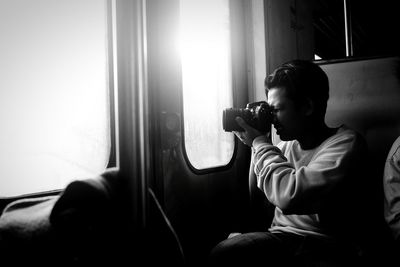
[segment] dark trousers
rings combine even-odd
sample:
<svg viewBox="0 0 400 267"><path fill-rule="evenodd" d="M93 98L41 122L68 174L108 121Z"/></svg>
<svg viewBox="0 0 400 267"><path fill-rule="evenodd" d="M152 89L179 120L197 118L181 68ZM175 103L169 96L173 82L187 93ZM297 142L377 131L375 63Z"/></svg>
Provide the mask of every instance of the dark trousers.
<svg viewBox="0 0 400 267"><path fill-rule="evenodd" d="M222 241L212 250L209 259L209 266L306 266L359 266L356 250L354 250L349 246L321 238L312 236L304 236L288 233L253 232L239 235Z"/></svg>

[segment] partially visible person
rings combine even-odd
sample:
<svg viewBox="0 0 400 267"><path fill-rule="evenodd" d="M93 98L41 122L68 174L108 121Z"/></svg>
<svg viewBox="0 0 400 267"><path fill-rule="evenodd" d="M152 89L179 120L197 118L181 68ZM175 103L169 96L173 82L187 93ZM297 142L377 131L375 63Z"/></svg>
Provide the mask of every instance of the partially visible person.
<svg viewBox="0 0 400 267"><path fill-rule="evenodd" d="M329 94L329 84L327 75L320 67L311 61L295 60L286 63L277 68L265 81L267 101L273 111L272 122L282 142L275 146L271 143L268 133L262 133L246 124L242 118L237 118L237 122L245 131L235 133L238 138L252 149L252 157L250 179L275 208L272 224L265 226L265 231L230 235L228 239L222 241L211 251L210 266L248 265L253 266L260 264L264 266L286 266L308 264L310 259L317 266L320 262L329 261L330 266L352 266L356 264L358 249L355 234L360 225L353 217L359 208L356 199L358 182L363 156L366 150L366 143L362 136L345 125L335 128L328 127L325 123L325 116Z"/></svg>
<svg viewBox="0 0 400 267"><path fill-rule="evenodd" d="M393 237L398 246L400 247L400 135L394 142L387 156L384 168L383 186L384 192L384 216L387 223L391 231Z"/></svg>

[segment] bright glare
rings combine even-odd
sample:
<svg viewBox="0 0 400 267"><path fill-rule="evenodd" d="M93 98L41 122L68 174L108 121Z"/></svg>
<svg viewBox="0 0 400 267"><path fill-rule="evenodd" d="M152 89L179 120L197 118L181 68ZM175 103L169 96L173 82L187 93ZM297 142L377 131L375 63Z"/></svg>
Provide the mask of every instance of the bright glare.
<svg viewBox="0 0 400 267"><path fill-rule="evenodd" d="M0 1L0 32L2 33L0 45L0 121L2 128L0 135L0 196L10 196L62 188L71 180L91 177L103 171L107 166L110 148L108 88L107 82L106 18L105 1L91 0L70 0L64 1L42 0Z"/></svg>
<svg viewBox="0 0 400 267"><path fill-rule="evenodd" d="M187 154L192 165L199 169L225 165L230 161L233 153L233 135L222 131L222 109L232 106L232 83L229 4L229 0L205 0L201 1L191 0L181 0L180 48L182 64L185 136L185 142Z"/></svg>

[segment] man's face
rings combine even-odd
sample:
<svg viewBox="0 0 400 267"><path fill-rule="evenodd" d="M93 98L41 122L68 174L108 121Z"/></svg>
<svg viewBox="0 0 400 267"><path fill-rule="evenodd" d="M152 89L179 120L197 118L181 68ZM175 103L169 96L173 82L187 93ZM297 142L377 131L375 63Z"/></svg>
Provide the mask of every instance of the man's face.
<svg viewBox="0 0 400 267"><path fill-rule="evenodd" d="M271 88L268 92L268 104L272 107L273 113L273 120L272 122L281 140L286 141L298 139L302 136L305 130L305 122L307 118L304 111L301 107L297 107L294 101L286 96L286 89L282 88Z"/></svg>

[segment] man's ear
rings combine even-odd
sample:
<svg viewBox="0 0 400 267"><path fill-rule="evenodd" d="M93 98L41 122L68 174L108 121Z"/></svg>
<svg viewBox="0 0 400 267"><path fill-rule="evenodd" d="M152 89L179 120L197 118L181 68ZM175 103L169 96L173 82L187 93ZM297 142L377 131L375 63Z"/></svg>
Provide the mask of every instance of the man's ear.
<svg viewBox="0 0 400 267"><path fill-rule="evenodd" d="M304 105L304 109L305 115L309 116L313 114L315 109L314 110L314 105L313 101L309 98L306 98Z"/></svg>

